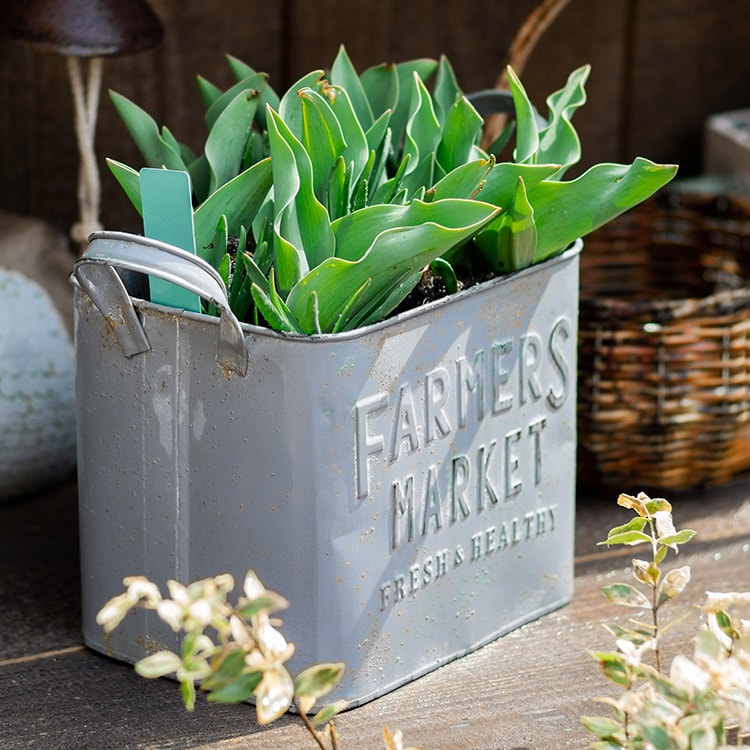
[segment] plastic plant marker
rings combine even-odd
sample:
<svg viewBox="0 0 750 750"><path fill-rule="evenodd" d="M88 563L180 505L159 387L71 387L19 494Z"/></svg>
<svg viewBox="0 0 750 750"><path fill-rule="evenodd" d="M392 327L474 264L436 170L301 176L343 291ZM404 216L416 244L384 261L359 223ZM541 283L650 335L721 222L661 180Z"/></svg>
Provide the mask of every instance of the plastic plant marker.
<svg viewBox="0 0 750 750"><path fill-rule="evenodd" d="M143 168L140 172L140 180L143 211L144 234L148 237L165 242L192 253L196 253L194 233L190 180L187 172L174 170L151 168ZM162 279L149 277L151 301L163 305L194 312L201 312L201 301L199 296Z"/></svg>

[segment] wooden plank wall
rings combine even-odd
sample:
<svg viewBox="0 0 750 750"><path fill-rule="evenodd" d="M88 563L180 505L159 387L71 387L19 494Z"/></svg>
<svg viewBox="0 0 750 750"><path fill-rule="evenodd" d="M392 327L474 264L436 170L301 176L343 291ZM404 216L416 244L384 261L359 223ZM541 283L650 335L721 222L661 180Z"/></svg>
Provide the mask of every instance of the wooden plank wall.
<svg viewBox="0 0 750 750"><path fill-rule="evenodd" d="M269 73L276 89L281 91L308 70L329 65L342 42L359 70L381 61L448 54L466 91L493 85L504 65L512 38L537 0L378 0L263 0L224 0L219 4L196 0L152 0L152 6L163 20L167 34L157 51L107 60L104 85L135 100L188 144L199 145L203 136L202 113L194 78L198 73L223 86L231 81L222 56L226 51ZM572 68L590 62L589 102L576 119L585 146L582 167L596 161L630 159L636 155L680 163L684 175L700 170L703 120L711 112L750 106L750 2L741 0L573 0L540 42L523 74L524 82L541 109L545 95L561 85ZM0 209L44 217L66 230L76 217L75 189L77 165L69 86L61 59L2 43L0 54ZM101 102L97 139L99 163L108 155L139 167L140 160L105 93ZM138 231L138 219L108 172L102 167L104 226Z"/></svg>

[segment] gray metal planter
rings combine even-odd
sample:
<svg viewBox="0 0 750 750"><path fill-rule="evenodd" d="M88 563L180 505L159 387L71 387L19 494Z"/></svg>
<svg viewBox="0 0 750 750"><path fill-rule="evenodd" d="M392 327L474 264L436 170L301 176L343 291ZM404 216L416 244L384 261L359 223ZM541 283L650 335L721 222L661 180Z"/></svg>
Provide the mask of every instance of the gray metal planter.
<svg viewBox="0 0 750 750"><path fill-rule="evenodd" d="M107 638L94 619L106 599L121 591L125 575L144 574L161 585L170 577L184 582L229 571L240 581L248 568L292 603L283 614L285 635L298 646L292 670L320 661L347 661L346 676L334 696L356 705L391 690L567 602L572 596L576 427L576 355L579 243L558 258L358 331L310 337L285 335L237 322L226 310L220 320L130 299L112 266L146 271L179 282L224 306L223 291L206 265L172 248L133 235L98 234L75 269L80 508L84 640L92 648L131 662L153 648L174 645L174 634L149 612L137 611Z"/></svg>

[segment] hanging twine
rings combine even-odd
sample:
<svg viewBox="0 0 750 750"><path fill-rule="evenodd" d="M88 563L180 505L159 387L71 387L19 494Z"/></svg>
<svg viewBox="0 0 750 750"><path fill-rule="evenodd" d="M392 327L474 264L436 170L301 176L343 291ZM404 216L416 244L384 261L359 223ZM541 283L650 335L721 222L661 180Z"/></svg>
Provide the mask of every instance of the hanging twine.
<svg viewBox="0 0 750 750"><path fill-rule="evenodd" d="M76 134L80 160L78 182L79 220L72 227L70 233L82 253L87 245L89 235L102 229L99 219L100 203L100 180L94 147L97 115L102 78L103 60L98 57L90 58L88 66L88 80L85 86L81 60L75 57L67 57L67 64L74 104Z"/></svg>

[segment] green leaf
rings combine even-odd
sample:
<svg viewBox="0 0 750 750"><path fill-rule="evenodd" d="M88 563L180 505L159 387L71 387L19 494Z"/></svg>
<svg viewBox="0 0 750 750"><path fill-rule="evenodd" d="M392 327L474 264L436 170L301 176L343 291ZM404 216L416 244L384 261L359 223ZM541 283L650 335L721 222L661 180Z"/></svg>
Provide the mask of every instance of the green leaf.
<svg viewBox="0 0 750 750"><path fill-rule="evenodd" d="M426 188L432 186L439 176L436 172L437 168L436 155L434 151L427 154L418 165L414 169L406 171L403 178L403 189L407 192L408 200L412 201L416 199L421 200Z"/></svg>
<svg viewBox="0 0 750 750"><path fill-rule="evenodd" d="M343 157L346 145L340 124L327 99L310 88L306 88L299 91L302 110L301 142L310 157L313 175L313 189L318 200L322 203L327 202L327 191L332 171L338 159Z"/></svg>
<svg viewBox="0 0 750 750"><path fill-rule="evenodd" d="M301 333L305 332L276 290L273 281L273 269L268 284L265 289L260 285L253 283L252 288L253 299L259 310L270 327L279 331Z"/></svg>
<svg viewBox="0 0 750 750"><path fill-rule="evenodd" d="M392 64L381 64L367 69L360 75L360 82L367 97L368 102L374 118L378 118L388 111L392 112L396 107L399 99L399 81L396 66Z"/></svg>
<svg viewBox="0 0 750 750"><path fill-rule="evenodd" d="M143 212L139 172L120 162L107 157L106 163L112 173L141 217Z"/></svg>
<svg viewBox="0 0 750 750"><path fill-rule="evenodd" d="M617 544L638 544L647 541L651 542L651 537L642 532L648 522L647 518L639 517L635 517L626 524L615 527L608 532L608 536L606 540L597 543L597 546ZM631 535L635 533L635 538Z"/></svg>
<svg viewBox="0 0 750 750"><path fill-rule="evenodd" d="M642 531L648 522L649 521L645 518L639 516L632 519L628 523L612 528L608 533L608 538L610 537L617 536L623 533L635 530L636 531ZM606 544L606 542L601 542L598 544Z"/></svg>
<svg viewBox="0 0 750 750"><path fill-rule="evenodd" d="M560 179L568 167L580 161L581 151L580 139L570 120L576 110L585 104L586 100L585 84L590 72L590 66L586 65L574 70L570 75L564 88L547 97L547 105L550 113L548 125L539 132L539 146L535 160L541 163L555 162L562 165L560 171L555 175L555 179Z"/></svg>
<svg viewBox="0 0 750 750"><path fill-rule="evenodd" d="M266 107L269 106L278 112L281 100L277 94L270 85L267 84L262 91L258 108L256 112L256 122L261 130L266 130ZM228 65L233 74L239 82L256 74L254 69L239 59L228 54L226 57Z"/></svg>
<svg viewBox="0 0 750 750"><path fill-rule="evenodd" d="M405 206L398 206L382 204L369 206L362 210L345 216L333 223L333 230L336 237L337 249L337 257L345 260L356 261L362 259L367 252L371 251L379 235L388 230L398 230L418 227L430 223L443 227L450 232L457 232L461 236L471 227L482 224L487 221L487 217L498 213L496 208L480 201L470 201L458 199L446 199L429 203L414 201ZM413 252L413 248L403 247L400 252L407 256ZM423 263L420 268L428 264Z"/></svg>
<svg viewBox="0 0 750 750"><path fill-rule="evenodd" d="M238 703L246 701L252 697L263 677L263 671L244 673L234 680L229 680L221 686L210 692L207 697L210 702L230 704Z"/></svg>
<svg viewBox="0 0 750 750"><path fill-rule="evenodd" d="M620 605L642 609L651 607L651 604L644 594L631 585L624 583L615 583L601 589L602 593L612 602Z"/></svg>
<svg viewBox="0 0 750 750"><path fill-rule="evenodd" d="M262 595L257 596L250 600L243 599L238 611L244 619L247 619L261 613L269 613L288 608L288 601L282 596L274 592L266 590Z"/></svg>
<svg viewBox="0 0 750 750"><path fill-rule="evenodd" d="M202 102L205 110L208 111L211 106L222 94L222 90L202 76L198 74L197 79L197 83Z"/></svg>
<svg viewBox="0 0 750 750"><path fill-rule="evenodd" d="M306 332L312 331L313 322L306 318L309 297L313 292L319 297L320 327L325 333L340 321L340 315L353 289L359 289L370 279L371 284L351 311L353 324L356 316L381 305L386 298L395 306L401 300L393 298L393 290L397 288L402 299L410 291L399 286L405 279L416 283L423 268L456 244L471 236L496 213L497 208L475 201L447 200L434 203L415 202L402 209L391 206L371 206L337 220L334 226L338 250L345 256L328 259L304 276L289 293L287 304ZM387 221L395 222L398 226L387 228ZM397 221L396 213L403 214Z"/></svg>
<svg viewBox="0 0 750 750"><path fill-rule="evenodd" d="M425 157L435 152L440 141L441 133L440 126L437 120L430 95L425 85L418 75L414 72L412 85L413 89L410 112L406 127L404 153L411 156L411 169L407 169L407 173L418 168L423 161Z"/></svg>
<svg viewBox="0 0 750 750"><path fill-rule="evenodd" d="M582 716L581 721L587 730L601 739L610 739L622 734L622 725L614 719L608 717L594 716Z"/></svg>
<svg viewBox="0 0 750 750"><path fill-rule="evenodd" d="M326 205L331 221L334 221L348 212L349 208L349 195L350 175L343 157L339 157L336 161L330 173L327 189L325 192L326 198Z"/></svg>
<svg viewBox="0 0 750 750"><path fill-rule="evenodd" d="M664 511L671 513L672 507L670 503L664 498L650 498L645 501L645 506L648 513L652 516L657 512Z"/></svg>
<svg viewBox="0 0 750 750"><path fill-rule="evenodd" d="M631 687L633 679L631 671L625 662L624 656L618 652L599 652L595 651L590 653L599 663L603 673L609 680L615 684L628 689Z"/></svg>
<svg viewBox="0 0 750 750"><path fill-rule="evenodd" d="M480 195L481 200L499 206L505 210L513 203L519 177L523 179L527 194L544 180L552 176L560 166L556 164L534 165L519 165L506 162L497 163L488 174Z"/></svg>
<svg viewBox="0 0 750 750"><path fill-rule="evenodd" d="M258 91L244 90L239 93L222 109L208 135L205 145L205 153L210 169L209 195L240 173L247 142L251 131L253 118L259 101Z"/></svg>
<svg viewBox="0 0 750 750"><path fill-rule="evenodd" d="M444 177L439 180L429 191L432 200L439 200L447 198L461 198L470 199L478 196L483 199L481 193L487 177L494 166L494 158L471 161L452 170Z"/></svg>
<svg viewBox="0 0 750 750"><path fill-rule="evenodd" d="M454 71L447 57L443 54L439 60L434 89L434 96L435 110L438 120L443 128L447 127L449 114L459 100L463 98L463 93L459 85ZM480 121L480 130L482 120L477 113Z"/></svg>
<svg viewBox="0 0 750 750"><path fill-rule="evenodd" d="M449 172L470 160L475 146L481 137L483 120L476 110L464 96L457 100L446 114L441 136L437 149L437 161L445 171Z"/></svg>
<svg viewBox="0 0 750 750"><path fill-rule="evenodd" d="M458 280L455 271L449 262L442 258L438 258L431 263L430 267L432 271L440 276L446 290L446 294L455 294L458 290Z"/></svg>
<svg viewBox="0 0 750 750"><path fill-rule="evenodd" d="M498 242L497 255L491 259L493 266L498 267L507 272L525 268L532 264L537 244L537 233L533 209L528 200L523 179L519 176L515 198L509 209L501 214L497 230L497 238Z"/></svg>
<svg viewBox="0 0 750 750"><path fill-rule="evenodd" d="M605 544L608 546L620 544L632 546L644 543L649 543L652 541L650 536L642 532L632 530L609 536L606 541L598 543L600 546Z"/></svg>
<svg viewBox="0 0 750 750"><path fill-rule="evenodd" d="M654 564L658 566L663 562L667 555L669 548L665 546L659 546L654 556Z"/></svg>
<svg viewBox="0 0 750 750"><path fill-rule="evenodd" d="M296 82L283 94L277 107L272 108L296 137L299 138L301 134L302 117L301 104L298 94L300 90L308 88L320 92L324 85L328 86L323 69L317 69L305 75ZM268 128L268 107L266 107L266 125Z"/></svg>
<svg viewBox="0 0 750 750"><path fill-rule="evenodd" d="M226 287L228 288L229 282L229 271L231 267L230 259L227 252L228 248L228 233L226 216L222 215L216 227L212 244L212 251L210 259L207 258L208 262L219 272Z"/></svg>
<svg viewBox="0 0 750 750"><path fill-rule="evenodd" d="M346 90L339 87L331 87L331 97L330 101L331 107L341 127L346 146L343 156L347 165L353 164L352 173L353 182L358 182L368 162L370 149L366 135L355 113L352 103Z"/></svg>
<svg viewBox="0 0 750 750"><path fill-rule="evenodd" d="M311 723L315 726L319 726L327 723L342 711L346 709L348 704L345 700L339 700L322 708L322 709L311 718Z"/></svg>
<svg viewBox="0 0 750 750"><path fill-rule="evenodd" d="M331 68L330 80L332 85L343 88L347 92L358 120L365 131L374 123L373 113L363 86L357 73L343 45L341 45Z"/></svg>
<svg viewBox="0 0 750 750"><path fill-rule="evenodd" d="M181 681L180 686L183 703L188 711L193 711L195 706L196 696L196 691L194 682L191 680L184 680L186 681Z"/></svg>
<svg viewBox="0 0 750 750"><path fill-rule="evenodd" d="M337 333L347 329L351 322L355 317L358 303L364 296L372 284L372 280L368 278L345 302L339 315L331 329L331 333ZM319 304L316 310L316 329L320 332Z"/></svg>
<svg viewBox="0 0 750 750"><path fill-rule="evenodd" d="M203 154L188 165L188 171L192 188L194 205L199 204L206 200L209 196L211 177L211 169L205 154Z"/></svg>
<svg viewBox="0 0 750 750"><path fill-rule="evenodd" d="M509 65L507 69L508 77L508 83L513 97L516 123L516 146L514 154L514 161L519 164L528 163L533 163L539 146L539 134L535 110L520 80L513 69Z"/></svg>
<svg viewBox="0 0 750 750"><path fill-rule="evenodd" d="M685 544L695 536L697 532L694 530L689 529L679 530L676 534L659 538L658 540L659 544L666 546Z"/></svg>
<svg viewBox="0 0 750 750"><path fill-rule="evenodd" d="M670 750L671 744L670 738L668 732L661 726L653 724L648 724L644 722L641 727L643 737L650 743L654 750Z"/></svg>
<svg viewBox="0 0 750 750"><path fill-rule="evenodd" d="M162 650L150 655L139 661L135 665L135 669L138 674L146 678L153 679L176 673L178 669L182 666L182 660L178 655L170 651Z"/></svg>
<svg viewBox="0 0 750 750"><path fill-rule="evenodd" d="M320 663L306 669L299 673L295 679L294 688L295 695L316 698L324 696L334 688L341 678L345 669L345 663Z"/></svg>
<svg viewBox="0 0 750 750"><path fill-rule="evenodd" d="M270 157L251 167L226 183L194 210L194 224L197 252L202 258L212 242L215 230L222 216L226 216L228 233L234 236L239 236L241 226L250 226L265 200L272 183L272 167Z"/></svg>
<svg viewBox="0 0 750 750"><path fill-rule="evenodd" d="M646 629L641 629L637 630L632 628L627 628L610 623L604 625L605 629L619 640L625 640L637 645L641 645L653 637L653 633Z"/></svg>
<svg viewBox="0 0 750 750"><path fill-rule="evenodd" d="M314 268L324 260L334 255L335 241L327 211L314 195L312 165L309 155L278 114L269 109L269 135L271 147L275 210L274 229L276 236L275 247L280 288L287 291L310 268Z"/></svg>
<svg viewBox="0 0 750 750"><path fill-rule="evenodd" d="M147 166L154 168L165 167L169 169L185 171L187 168L182 159L180 153L175 151L162 137L157 124L148 113L130 100L114 91L110 91L110 97L115 107L146 162Z"/></svg>
<svg viewBox="0 0 750 750"><path fill-rule="evenodd" d="M255 107L250 118L250 125L254 118L255 112L261 100L262 94L268 82L268 75L264 73L255 73L240 81L224 92L212 102L211 106L207 108L205 119L209 132L214 127L221 114L239 95L243 93L255 100Z"/></svg>
<svg viewBox="0 0 750 750"><path fill-rule="evenodd" d="M528 187L529 200L535 211L539 239L535 262L540 262L569 246L574 240L589 233L646 199L670 181L676 173L677 167L673 165L658 165L646 159L638 158L630 165L612 164L599 164L592 167L575 180L562 182L546 180L533 187Z"/></svg>
<svg viewBox="0 0 750 750"><path fill-rule="evenodd" d="M230 680L236 679L244 669L246 652L243 648L236 648L221 656L212 664L212 674L207 677L201 684L201 689L207 691L215 690Z"/></svg>
<svg viewBox="0 0 750 750"><path fill-rule="evenodd" d="M393 133L393 140L396 150L394 154L395 164L401 163L402 155L401 143L403 143L407 120L412 109L411 100L414 93L414 73L418 76L421 81L425 82L431 77L438 67L438 61L428 58L419 58L399 63L395 65L398 81L398 99L392 113L390 122Z"/></svg>
<svg viewBox="0 0 750 750"><path fill-rule="evenodd" d="M679 568L671 570L663 577L658 587L657 600L659 605L667 601L672 599L683 591L689 582L691 577L690 566L684 566Z"/></svg>

